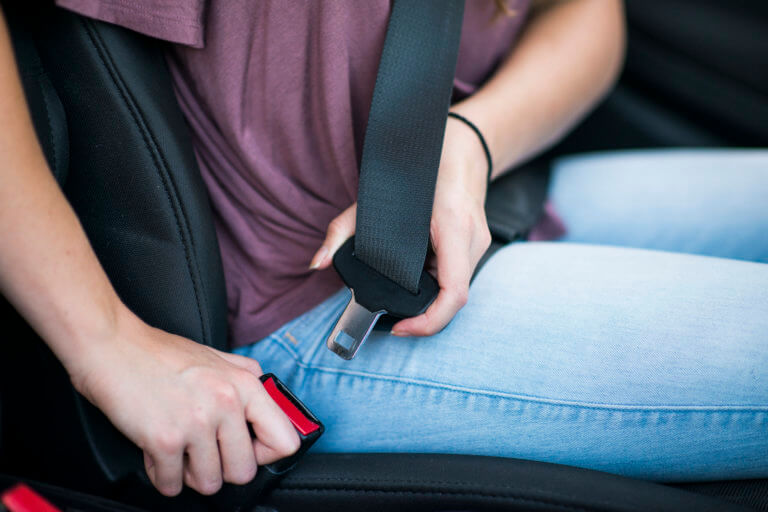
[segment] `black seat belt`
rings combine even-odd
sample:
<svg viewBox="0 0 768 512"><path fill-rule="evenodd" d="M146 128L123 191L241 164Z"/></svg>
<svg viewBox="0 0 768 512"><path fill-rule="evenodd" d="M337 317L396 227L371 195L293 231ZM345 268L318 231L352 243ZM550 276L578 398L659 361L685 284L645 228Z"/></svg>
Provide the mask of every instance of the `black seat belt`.
<svg viewBox="0 0 768 512"><path fill-rule="evenodd" d="M334 256L334 267L352 291L352 297L327 341L328 347L346 360L353 357L381 315L388 314L399 317L411 317L422 313L436 297L439 288L434 278L423 269L428 248L431 213L447 115L451 97L463 17L464 0L394 0L378 71L363 149L358 196L356 235L345 243Z"/></svg>

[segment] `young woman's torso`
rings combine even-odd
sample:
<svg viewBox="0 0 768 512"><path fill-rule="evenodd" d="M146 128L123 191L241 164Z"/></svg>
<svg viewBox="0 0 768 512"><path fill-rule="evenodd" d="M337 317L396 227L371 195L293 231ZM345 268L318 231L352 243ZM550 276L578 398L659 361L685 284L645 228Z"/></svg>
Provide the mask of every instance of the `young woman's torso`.
<svg viewBox="0 0 768 512"><path fill-rule="evenodd" d="M57 0L60 6L176 43L167 54L177 97L190 125L200 168L211 198L225 270L232 340L237 346L258 340L331 295L342 284L333 270L309 271L308 262L323 241L329 221L356 200L358 169L369 108L390 9L390 1L325 0L321 1L247 0L163 0ZM511 48L528 9L528 0L511 0L512 16L499 15L492 0L467 0L455 85L457 98L469 94L484 81Z"/></svg>

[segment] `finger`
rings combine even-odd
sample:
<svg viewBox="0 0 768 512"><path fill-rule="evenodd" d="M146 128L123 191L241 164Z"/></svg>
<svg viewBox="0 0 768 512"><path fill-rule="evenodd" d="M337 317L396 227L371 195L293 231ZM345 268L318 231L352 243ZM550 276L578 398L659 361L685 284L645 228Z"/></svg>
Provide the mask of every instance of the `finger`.
<svg viewBox="0 0 768 512"><path fill-rule="evenodd" d="M145 456L145 468L150 479L159 492L167 496L174 496L181 492L182 486L183 452L183 440L168 433L165 438L158 439L153 450Z"/></svg>
<svg viewBox="0 0 768 512"><path fill-rule="evenodd" d="M325 240L314 256L310 265L310 269L323 269L329 267L332 261L333 255L344 242L354 234L356 226L356 207L357 203L354 203L333 220L328 226Z"/></svg>
<svg viewBox="0 0 768 512"><path fill-rule="evenodd" d="M185 484L204 495L210 495L218 491L222 484L222 466L216 438L213 432L207 431L205 433L201 432L187 448L188 459L185 474Z"/></svg>
<svg viewBox="0 0 768 512"><path fill-rule="evenodd" d="M154 461L152 460L150 455L145 451L143 451L143 458L146 472L149 474L150 470L154 472L153 465L154 467Z"/></svg>
<svg viewBox="0 0 768 512"><path fill-rule="evenodd" d="M398 336L430 336L442 330L450 321L461 308L462 304L458 294L442 289L441 290L435 300L424 313L418 316L402 320L392 327L391 334Z"/></svg>
<svg viewBox="0 0 768 512"><path fill-rule="evenodd" d="M469 253L469 239L459 232L443 240L436 249L437 275L440 290L435 300L422 315L402 320L393 326L392 333L399 336L429 336L442 330L466 303L473 265Z"/></svg>
<svg viewBox="0 0 768 512"><path fill-rule="evenodd" d="M292 453L287 454L264 443L257 439L253 440L253 450L259 466L261 466L278 461L292 455Z"/></svg>
<svg viewBox="0 0 768 512"><path fill-rule="evenodd" d="M256 377L261 377L264 373L259 363L254 359L236 354L216 350L215 353L230 363L242 368L248 371Z"/></svg>
<svg viewBox="0 0 768 512"><path fill-rule="evenodd" d="M246 420L252 424L256 439L253 445L258 466L271 463L291 455L297 451L300 445L300 440L289 419L268 394L259 381L257 388L255 385L246 405Z"/></svg>
<svg viewBox="0 0 768 512"><path fill-rule="evenodd" d="M223 479L227 482L237 484L244 484L250 482L256 474L257 464L251 437L244 417L239 415L239 422L235 415L226 418L220 427L217 437L220 453Z"/></svg>
<svg viewBox="0 0 768 512"><path fill-rule="evenodd" d="M151 482L154 487L157 488L156 477L155 471L154 462L149 454L144 450L143 456L145 471Z"/></svg>
<svg viewBox="0 0 768 512"><path fill-rule="evenodd" d="M428 254L426 259L425 266L425 270L431 274L437 280L437 263L434 254Z"/></svg>

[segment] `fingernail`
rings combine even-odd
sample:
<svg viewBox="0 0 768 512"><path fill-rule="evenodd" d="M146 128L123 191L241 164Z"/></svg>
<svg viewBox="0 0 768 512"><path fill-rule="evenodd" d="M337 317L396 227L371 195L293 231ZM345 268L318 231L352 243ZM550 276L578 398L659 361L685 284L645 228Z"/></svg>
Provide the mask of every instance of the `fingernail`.
<svg viewBox="0 0 768 512"><path fill-rule="evenodd" d="M395 336L405 337L409 336L413 335L409 332L404 330L394 330L394 329L389 333Z"/></svg>
<svg viewBox="0 0 768 512"><path fill-rule="evenodd" d="M309 266L309 270L314 270L318 268L328 254L328 249L324 246L322 246L315 255L312 260Z"/></svg>

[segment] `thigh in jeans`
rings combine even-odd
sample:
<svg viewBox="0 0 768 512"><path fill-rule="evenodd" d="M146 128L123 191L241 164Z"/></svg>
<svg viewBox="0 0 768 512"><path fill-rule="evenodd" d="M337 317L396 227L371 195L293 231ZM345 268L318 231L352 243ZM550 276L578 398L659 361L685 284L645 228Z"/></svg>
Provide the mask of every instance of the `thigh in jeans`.
<svg viewBox="0 0 768 512"><path fill-rule="evenodd" d="M443 332L428 338L397 338L385 332L374 332L353 361L343 361L324 347L325 338L346 302L343 291L257 344L241 350L281 376L329 427L316 449L323 451L397 451L487 454L556 462L658 480L768 477L768 266L756 263L642 250L554 243L527 243L507 246L490 259L471 287L469 303Z"/></svg>
<svg viewBox="0 0 768 512"><path fill-rule="evenodd" d="M568 229L564 241L637 247L768 262L768 150L639 150L598 153L568 157L555 163L549 196Z"/></svg>

